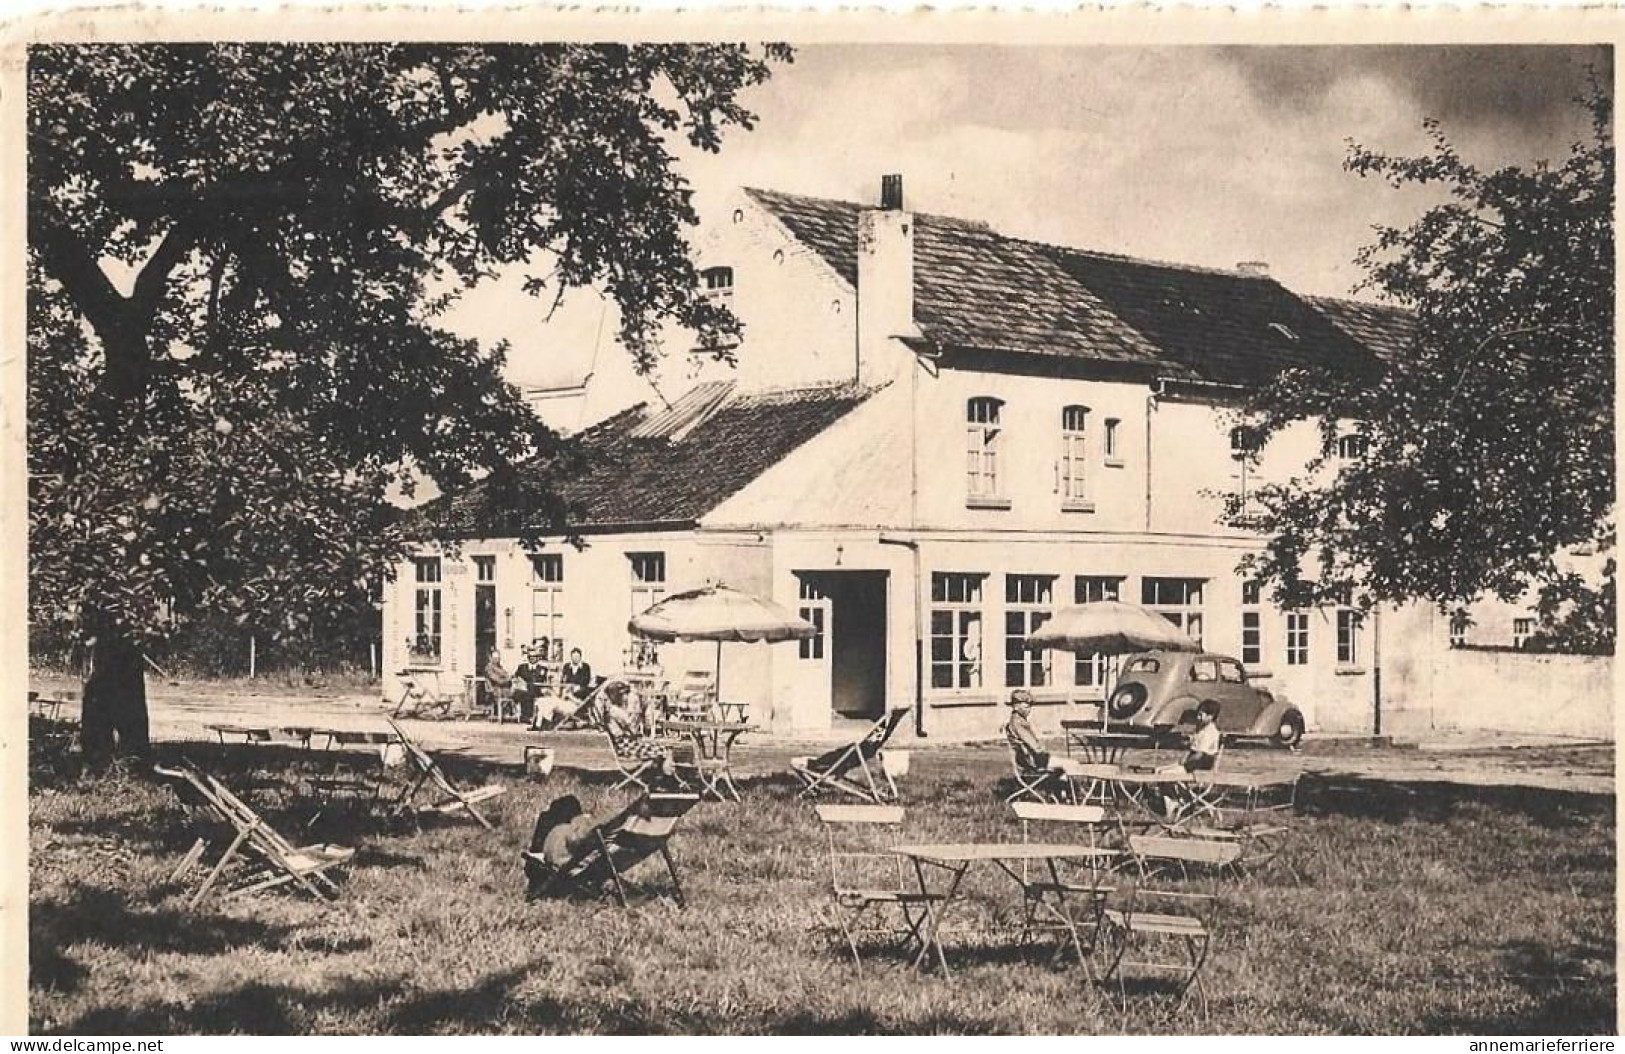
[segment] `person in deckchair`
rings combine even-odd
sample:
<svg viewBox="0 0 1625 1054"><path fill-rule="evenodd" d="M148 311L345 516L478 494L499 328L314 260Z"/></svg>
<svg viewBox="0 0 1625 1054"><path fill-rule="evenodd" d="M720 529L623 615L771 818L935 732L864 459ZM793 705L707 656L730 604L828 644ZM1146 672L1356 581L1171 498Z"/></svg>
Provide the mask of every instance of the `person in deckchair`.
<svg viewBox="0 0 1625 1054"><path fill-rule="evenodd" d="M567 795L554 800L538 814L528 852L524 859L524 869L527 880L526 900L535 899L541 895L558 869L568 863L592 837L594 821L574 795Z"/></svg>
<svg viewBox="0 0 1625 1054"><path fill-rule="evenodd" d="M652 707L640 705L627 681L614 679L601 686L598 706L598 721L608 733L617 754L626 758L640 758L660 761L660 774L669 786L682 786L682 781L677 776L672 744L653 735L652 731L657 715Z"/></svg>

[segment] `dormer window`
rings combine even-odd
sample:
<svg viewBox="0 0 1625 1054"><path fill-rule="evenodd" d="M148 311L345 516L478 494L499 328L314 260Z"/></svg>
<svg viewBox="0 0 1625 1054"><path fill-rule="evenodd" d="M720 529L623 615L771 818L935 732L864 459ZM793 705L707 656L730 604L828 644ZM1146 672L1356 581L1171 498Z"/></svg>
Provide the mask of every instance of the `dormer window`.
<svg viewBox="0 0 1625 1054"><path fill-rule="evenodd" d="M1002 496L999 459L1002 432L1001 419L1002 401L992 397L976 397L967 401L966 419L967 465L967 504L972 506L1006 508L1010 503Z"/></svg>
<svg viewBox="0 0 1625 1054"><path fill-rule="evenodd" d="M1340 436L1336 444L1337 458L1343 461L1353 461L1364 457L1367 452L1368 444L1366 437L1355 434Z"/></svg>
<svg viewBox="0 0 1625 1054"><path fill-rule="evenodd" d="M718 266L703 269L700 273L702 287L708 297L727 297L731 295L734 283L734 273L732 267Z"/></svg>

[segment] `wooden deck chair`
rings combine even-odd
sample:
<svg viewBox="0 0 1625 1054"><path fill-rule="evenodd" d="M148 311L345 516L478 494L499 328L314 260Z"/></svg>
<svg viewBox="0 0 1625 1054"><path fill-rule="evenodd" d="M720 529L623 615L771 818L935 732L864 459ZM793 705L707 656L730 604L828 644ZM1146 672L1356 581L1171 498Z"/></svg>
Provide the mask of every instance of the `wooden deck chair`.
<svg viewBox="0 0 1625 1054"><path fill-rule="evenodd" d="M1033 933L1047 929L1063 935L1051 956L1051 962L1060 959L1070 948L1087 969L1099 938L1107 896L1115 891L1113 857L1080 862L1050 861L1042 872L1023 864L1020 872L1005 868L1023 888L1024 914L1020 943L1025 945ZM1031 841L1031 828L1036 824L1067 829L1061 841L1107 850L1116 830L1100 806L1016 801L1009 804L1021 823L1023 844ZM1074 901L1087 900L1091 916L1081 920L1073 909Z"/></svg>
<svg viewBox="0 0 1625 1054"><path fill-rule="evenodd" d="M385 718L399 738L409 763L416 772L396 801L397 811L414 815L427 811L449 816L460 811L467 813L487 829L494 829L494 825L474 806L506 793L507 787L492 784L470 791L461 791L453 785L435 760L412 740L392 717ZM439 799L426 806L416 806L417 794L432 783L439 793Z"/></svg>
<svg viewBox="0 0 1625 1054"><path fill-rule="evenodd" d="M588 714L599 697L601 690L608 680L600 678L597 683L587 694L579 700L571 711L565 714L556 714L545 721L538 720L531 725L532 729L539 731L558 731L588 723ZM548 696L537 696L537 702Z"/></svg>
<svg viewBox="0 0 1625 1054"><path fill-rule="evenodd" d="M674 897L681 908L686 906L678 872L668 844L679 822L700 800L696 794L651 793L643 795L621 812L594 827L590 841L574 853L566 863L556 868L541 890L542 896L553 896L572 891L597 893L611 887L622 907L628 907L625 873L649 857L658 854L666 865L672 884ZM546 863L540 855L526 852L524 856Z"/></svg>
<svg viewBox="0 0 1625 1054"><path fill-rule="evenodd" d="M452 716L453 699L426 683L426 678L414 671L401 669L396 675L402 685L402 693L391 713L390 717L399 717L405 714L420 717L433 713L443 718Z"/></svg>
<svg viewBox="0 0 1625 1054"><path fill-rule="evenodd" d="M228 844L200 887L187 903L193 909L235 864L227 897L295 883L321 901L331 900L338 887L325 872L352 859L355 849L326 843L296 847L272 828L254 810L213 777L183 759L175 769L154 766L155 773L171 781L182 800L201 813L207 813L232 833ZM176 882L201 860L209 839L200 836L168 878Z"/></svg>
<svg viewBox="0 0 1625 1054"><path fill-rule="evenodd" d="M791 758L791 770L803 784L801 796L814 795L825 789L834 789L874 804L897 800L898 792L890 772L878 757L912 707L893 708L872 726L864 737L846 747L827 762L820 762L817 758L799 757Z"/></svg>
<svg viewBox="0 0 1625 1054"><path fill-rule="evenodd" d="M869 936L890 936L921 960L933 950L945 974L948 969L941 946L934 936L934 910L946 898L942 892L925 892L908 874L903 856L879 851L873 836L878 829L896 830L904 820L904 808L892 805L818 805L815 810L826 832L836 926L846 942L860 976L863 969L858 939ZM896 908L900 925L869 925L868 918L875 908L884 916L888 908Z"/></svg>
<svg viewBox="0 0 1625 1054"><path fill-rule="evenodd" d="M1220 900L1218 879L1239 853L1237 845L1195 838L1144 836L1130 836L1128 846L1141 874L1120 906L1105 911L1106 937L1111 949L1103 980L1109 985L1115 979L1122 1007L1127 1005L1126 971L1138 971L1173 976L1179 1000L1175 1010L1184 1006L1194 988L1206 1014L1207 996L1200 977L1210 952Z"/></svg>

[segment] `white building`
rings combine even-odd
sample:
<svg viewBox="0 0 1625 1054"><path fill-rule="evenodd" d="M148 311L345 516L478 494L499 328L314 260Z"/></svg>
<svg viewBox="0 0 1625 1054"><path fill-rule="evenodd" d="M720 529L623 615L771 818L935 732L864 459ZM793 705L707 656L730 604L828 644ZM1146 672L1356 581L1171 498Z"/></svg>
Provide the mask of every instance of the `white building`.
<svg viewBox="0 0 1625 1054"><path fill-rule="evenodd" d="M1035 691L1039 724L1094 712L1103 670L1092 660L1024 652L1018 644L1054 607L1111 596L1153 606L1212 649L1240 657L1254 679L1301 707L1311 730L1371 731L1380 707L1393 723L1449 636L1432 612L1418 607L1362 620L1353 610L1276 611L1235 570L1257 539L1219 524L1220 493L1299 471L1321 442L1310 425L1286 432L1255 453L1233 436L1228 409L1246 387L1293 363L1369 372L1405 344L1405 317L1367 304L1297 297L1252 264L1231 272L1149 262L1008 238L976 223L908 212L890 178L880 208L747 189L698 242L705 285L745 322L737 367L684 365L697 382L670 406L637 406L579 433L598 463L562 486L584 549L553 541L531 556L511 539L524 502L484 484L452 500L467 539L456 559L426 548L385 590L385 669L425 668L456 679L493 643L513 662L521 645L540 636L579 647L602 673L637 660L625 623L662 595L715 581L776 598L823 628L811 642L724 648L723 696L751 702L753 720L781 732L824 730L845 719L870 719L889 705L916 704L915 730L946 738L991 735L1006 717L1001 703L1017 685ZM657 658L669 678L715 662L712 645L664 645ZM1353 439L1338 454L1359 456Z"/></svg>

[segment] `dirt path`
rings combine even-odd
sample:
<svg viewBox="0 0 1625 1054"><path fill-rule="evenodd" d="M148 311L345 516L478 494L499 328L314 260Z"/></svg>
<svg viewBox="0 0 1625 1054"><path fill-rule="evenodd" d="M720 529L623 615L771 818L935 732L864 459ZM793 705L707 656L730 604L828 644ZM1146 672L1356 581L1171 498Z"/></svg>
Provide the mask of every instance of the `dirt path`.
<svg viewBox="0 0 1625 1054"><path fill-rule="evenodd" d="M1373 747L1359 740L1312 739L1301 754L1239 744L1227 751L1225 765L1237 771L1264 772L1300 771L1410 782L1440 781L1483 786L1523 786L1611 795L1615 786L1615 751L1612 745L1544 738L1538 740L1484 735L1447 737L1419 747ZM260 726L309 725L347 729L382 729L388 709L374 693L333 690L269 690L257 685L159 682L156 677L149 687L152 733L154 740L215 740L208 724ZM519 766L526 745L551 745L558 749L560 764L606 769L609 755L599 736L582 733L546 734L486 721L410 721L406 727L430 749L455 749L484 760ZM738 770L747 774L783 770L789 757L831 742L754 738L743 740L734 754ZM933 763L956 761L1002 765L1005 756L1003 744L941 744L914 742L905 745ZM32 686L41 690L77 689L76 682L38 677Z"/></svg>

